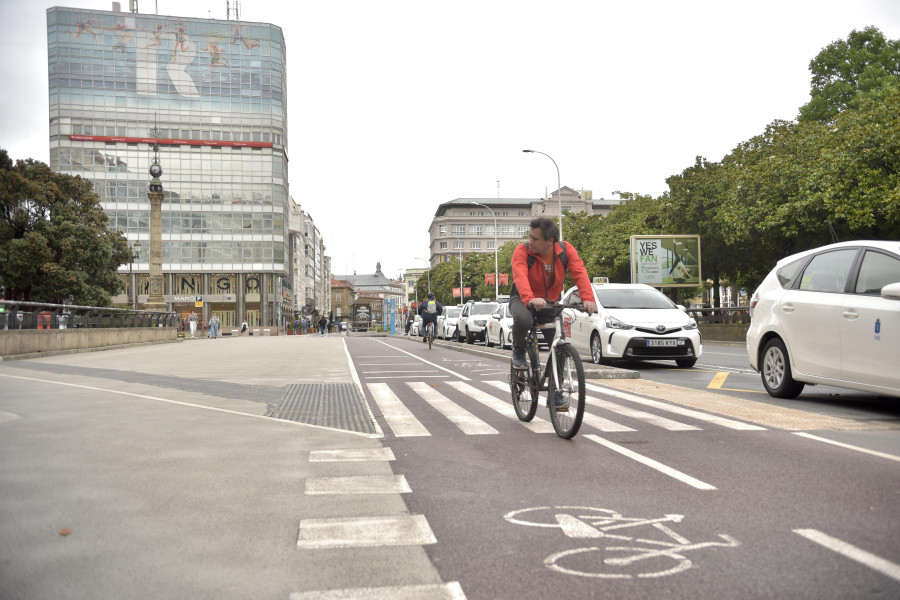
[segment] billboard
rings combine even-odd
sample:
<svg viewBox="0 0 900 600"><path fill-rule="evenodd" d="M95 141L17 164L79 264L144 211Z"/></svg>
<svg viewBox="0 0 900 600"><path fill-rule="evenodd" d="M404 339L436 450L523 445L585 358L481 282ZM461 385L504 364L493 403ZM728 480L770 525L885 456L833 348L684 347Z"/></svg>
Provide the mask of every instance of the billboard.
<svg viewBox="0 0 900 600"><path fill-rule="evenodd" d="M700 235L640 235L631 237L631 282L647 284L656 287L697 287L702 285L700 262Z"/></svg>

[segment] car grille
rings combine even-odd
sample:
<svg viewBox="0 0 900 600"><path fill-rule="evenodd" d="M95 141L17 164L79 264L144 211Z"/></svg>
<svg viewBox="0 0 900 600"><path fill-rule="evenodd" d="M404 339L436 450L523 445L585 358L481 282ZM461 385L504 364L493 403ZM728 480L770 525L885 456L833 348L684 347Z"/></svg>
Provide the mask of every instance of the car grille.
<svg viewBox="0 0 900 600"><path fill-rule="evenodd" d="M664 335L674 333L682 330L682 327L677 327L666 329L662 331L659 331L654 328L635 327L635 330L643 333L655 335Z"/></svg>

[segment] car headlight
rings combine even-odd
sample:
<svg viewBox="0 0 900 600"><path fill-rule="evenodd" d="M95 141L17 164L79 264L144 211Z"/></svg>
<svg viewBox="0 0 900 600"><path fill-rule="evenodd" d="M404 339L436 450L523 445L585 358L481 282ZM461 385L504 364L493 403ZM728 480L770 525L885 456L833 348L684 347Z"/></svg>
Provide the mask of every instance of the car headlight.
<svg viewBox="0 0 900 600"><path fill-rule="evenodd" d="M690 317L689 322L684 328L686 330L694 330L698 328L698 325L695 319L691 318Z"/></svg>
<svg viewBox="0 0 900 600"><path fill-rule="evenodd" d="M626 324L611 316L605 316L605 322L606 326L613 329L626 330L633 329L633 326Z"/></svg>
<svg viewBox="0 0 900 600"><path fill-rule="evenodd" d="M484 319L475 319L474 322L476 326L485 326L486 322L486 320Z"/></svg>

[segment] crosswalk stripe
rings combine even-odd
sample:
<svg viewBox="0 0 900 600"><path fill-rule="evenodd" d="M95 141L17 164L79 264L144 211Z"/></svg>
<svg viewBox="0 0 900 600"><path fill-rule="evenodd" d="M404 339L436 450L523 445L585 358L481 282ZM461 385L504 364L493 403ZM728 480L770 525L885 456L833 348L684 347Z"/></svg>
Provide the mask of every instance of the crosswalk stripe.
<svg viewBox="0 0 900 600"><path fill-rule="evenodd" d="M309 457L309 462L350 462L373 461L394 461L395 457L390 447L377 447L379 448L357 449L344 449L311 451Z"/></svg>
<svg viewBox="0 0 900 600"><path fill-rule="evenodd" d="M305 488L305 495L344 495L369 494L410 493L411 489L404 475L389 475L385 476L355 476L333 477L311 477L306 479Z"/></svg>
<svg viewBox="0 0 900 600"><path fill-rule="evenodd" d="M506 402L500 399L463 382L455 382L447 382L451 386L502 415L514 420L519 421L511 402ZM536 433L554 433L552 425L547 421L536 417L532 422L521 422L523 426Z"/></svg>
<svg viewBox="0 0 900 600"><path fill-rule="evenodd" d="M471 413L464 409L424 382L407 382L407 385L434 408L440 412L464 432L468 435L499 434L498 431Z"/></svg>
<svg viewBox="0 0 900 600"><path fill-rule="evenodd" d="M367 386L388 425L389 425L395 436L400 437L429 436L431 435L425 427L415 417L397 397L386 383L368 383Z"/></svg>
<svg viewBox="0 0 900 600"><path fill-rule="evenodd" d="M737 430L752 431L766 430L766 428L702 412L676 405L672 405L613 389L588 383L587 389L662 410L729 428Z"/></svg>
<svg viewBox="0 0 900 600"><path fill-rule="evenodd" d="M692 431L701 430L698 427L682 423L660 416L623 406L591 396L587 396L586 401L590 404L630 418L635 418L670 431Z"/></svg>
<svg viewBox="0 0 900 600"><path fill-rule="evenodd" d="M290 595L289 600L441 600L467 600L461 586L457 581L448 583L370 588L361 588L296 592Z"/></svg>
<svg viewBox="0 0 900 600"><path fill-rule="evenodd" d="M384 517L333 518L300 520L297 545L298 549L325 549L435 544L437 541L424 515L402 515L404 516Z"/></svg>
<svg viewBox="0 0 900 600"><path fill-rule="evenodd" d="M585 412L583 419L583 423L602 431L607 432L629 432L635 430L624 425L616 423L602 417ZM484 381L486 383L503 390L509 393L509 387L508 383L500 381ZM553 432L552 424L548 421L543 421L544 425L542 427L540 432ZM514 411L509 403L507 403L514 418L517 418ZM542 421L536 417L534 421Z"/></svg>

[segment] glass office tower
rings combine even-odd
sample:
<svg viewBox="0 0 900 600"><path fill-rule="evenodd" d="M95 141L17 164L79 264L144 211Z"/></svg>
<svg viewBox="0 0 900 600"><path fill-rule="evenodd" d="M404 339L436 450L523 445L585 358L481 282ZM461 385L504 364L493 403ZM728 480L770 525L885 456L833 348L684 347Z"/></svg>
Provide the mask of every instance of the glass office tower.
<svg viewBox="0 0 900 600"><path fill-rule="evenodd" d="M146 198L153 142L158 140L165 198L162 209L164 297L172 309L187 315L202 296L204 320L216 311L225 331L246 319L251 326L277 325L282 307L282 279L287 276L285 252L288 235L287 129L284 37L280 28L270 24L61 8L47 10L50 129L50 162L53 169L92 180L110 220L110 228L122 230L131 242L141 242L141 255L134 264L136 290L131 287L128 264L121 267L122 294L114 300L126 304L136 291L139 306L149 291L149 204Z"/></svg>

